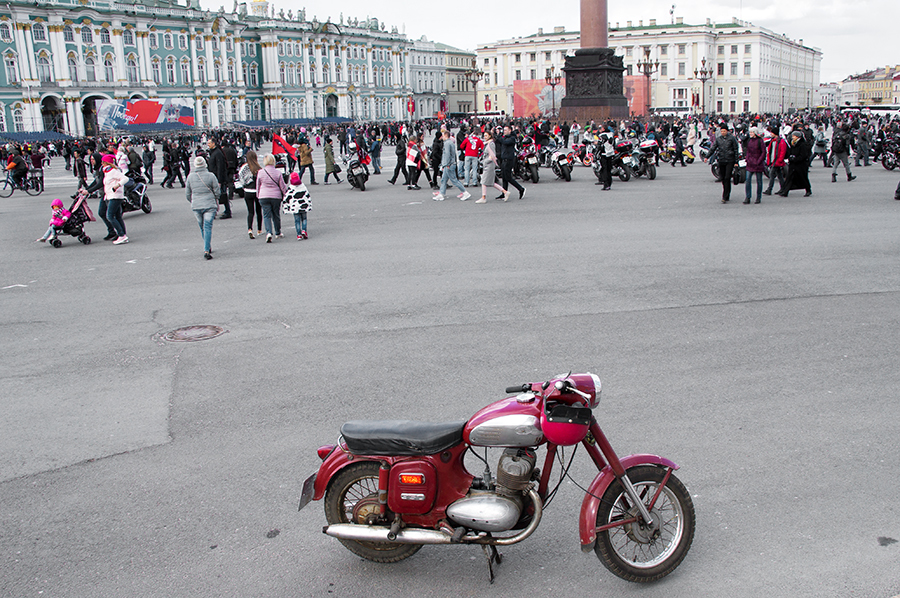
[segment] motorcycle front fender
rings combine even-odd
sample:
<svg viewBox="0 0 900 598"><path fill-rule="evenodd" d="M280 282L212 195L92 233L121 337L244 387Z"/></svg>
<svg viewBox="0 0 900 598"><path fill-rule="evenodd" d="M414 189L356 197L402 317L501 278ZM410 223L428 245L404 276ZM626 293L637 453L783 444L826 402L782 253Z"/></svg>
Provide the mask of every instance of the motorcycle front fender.
<svg viewBox="0 0 900 598"><path fill-rule="evenodd" d="M597 515L601 499L608 488L616 478L612 469L608 464L595 478L589 487L582 504L579 521L580 539L582 551L587 552L593 549L596 539ZM625 457L619 460L626 471L638 465L656 465L676 470L680 467L673 462L657 455L647 454L638 454Z"/></svg>

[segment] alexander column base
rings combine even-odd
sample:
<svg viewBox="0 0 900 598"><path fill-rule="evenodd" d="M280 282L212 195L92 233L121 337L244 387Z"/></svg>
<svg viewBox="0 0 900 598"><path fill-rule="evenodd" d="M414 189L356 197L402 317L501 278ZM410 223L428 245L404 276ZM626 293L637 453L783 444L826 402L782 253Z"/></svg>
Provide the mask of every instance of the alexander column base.
<svg viewBox="0 0 900 598"><path fill-rule="evenodd" d="M598 123L610 119L617 120L628 118L630 110L624 93L623 74L625 70L622 57L616 56L612 48L582 48L575 51L575 56L567 56L564 70L566 78L566 95L561 103L559 120L570 122L576 120L583 124L592 120Z"/></svg>

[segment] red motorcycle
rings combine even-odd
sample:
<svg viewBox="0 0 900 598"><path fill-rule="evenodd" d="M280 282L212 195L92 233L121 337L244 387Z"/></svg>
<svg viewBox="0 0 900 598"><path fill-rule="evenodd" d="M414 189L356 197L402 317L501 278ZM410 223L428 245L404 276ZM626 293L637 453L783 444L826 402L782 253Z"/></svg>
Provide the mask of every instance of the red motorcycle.
<svg viewBox="0 0 900 598"><path fill-rule="evenodd" d="M405 421L351 421L342 425L340 442L317 449L323 464L303 485L299 508L323 497L327 526L322 530L356 554L374 562L396 562L411 556L426 544L480 544L487 557L491 582L495 579L493 565L502 561L496 547L516 544L532 535L568 472L580 443L599 472L588 485L579 515L580 544L584 553L593 549L603 564L615 575L633 582L655 581L674 571L691 547L695 525L694 509L689 492L673 473L679 467L669 459L647 453L618 458L591 411L599 404L601 385L598 376L588 373L560 376L544 383L531 383L505 389L511 396L483 408L467 421L432 423ZM464 458L469 452L486 466L478 478L465 467ZM492 472L487 452L492 448L503 450ZM547 445L542 468L538 468L537 446ZM557 462L563 471L551 482L552 471ZM484 447L484 458L475 450ZM574 447L567 458L566 447Z"/></svg>
<svg viewBox="0 0 900 598"><path fill-rule="evenodd" d="M576 159L586 166L590 167L593 162L593 148L588 144L582 144L573 144L572 149Z"/></svg>

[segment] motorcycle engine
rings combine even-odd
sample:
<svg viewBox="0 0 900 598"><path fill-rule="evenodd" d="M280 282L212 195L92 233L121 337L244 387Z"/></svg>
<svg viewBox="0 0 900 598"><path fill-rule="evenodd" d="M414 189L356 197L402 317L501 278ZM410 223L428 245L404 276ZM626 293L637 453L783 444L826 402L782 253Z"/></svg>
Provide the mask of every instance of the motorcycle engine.
<svg viewBox="0 0 900 598"><path fill-rule="evenodd" d="M523 506L523 492L527 489L534 471L536 460L536 453L523 449L506 449L498 462L495 491L472 491L464 498L449 505L446 511L448 518L458 524L475 530L491 532L511 530L520 519Z"/></svg>

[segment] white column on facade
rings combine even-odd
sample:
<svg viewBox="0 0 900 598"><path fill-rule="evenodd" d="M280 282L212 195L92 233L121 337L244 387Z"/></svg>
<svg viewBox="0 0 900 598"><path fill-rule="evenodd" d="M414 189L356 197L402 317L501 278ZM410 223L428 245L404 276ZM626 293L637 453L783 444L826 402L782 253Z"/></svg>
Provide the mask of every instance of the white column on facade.
<svg viewBox="0 0 900 598"><path fill-rule="evenodd" d="M71 84L68 70L68 66L62 30L63 26L61 22L50 24L46 27L49 38L54 68L55 80L63 86L67 86Z"/></svg>
<svg viewBox="0 0 900 598"><path fill-rule="evenodd" d="M27 80L36 83L38 79L36 65L36 57L32 37L30 31L30 25L22 25L22 29L18 32L23 41L25 59L25 63L28 67L27 72L28 73ZM20 53L20 65L22 64L21 55ZM26 75L23 72L23 81Z"/></svg>
<svg viewBox="0 0 900 598"><path fill-rule="evenodd" d="M374 48L371 42L365 45L366 57L366 75L367 81L365 82L367 88L374 88L377 81L374 70L373 61ZM368 84L370 80L372 83ZM374 112L370 113L374 115Z"/></svg>
<svg viewBox="0 0 900 598"><path fill-rule="evenodd" d="M110 29L111 35L111 39L114 50L118 83L119 86L127 86L127 78L125 68L125 51L122 36L121 21L114 21Z"/></svg>
<svg viewBox="0 0 900 598"><path fill-rule="evenodd" d="M189 29L188 32L188 40L191 56L192 74L193 86L196 87L203 84L199 79L198 59L195 40L197 35L202 35L202 33ZM195 114L199 116L199 107L198 110Z"/></svg>
<svg viewBox="0 0 900 598"><path fill-rule="evenodd" d="M234 52L236 75L236 85L243 88L246 84L243 74L243 60L241 46L241 38L237 37L234 46Z"/></svg>
<svg viewBox="0 0 900 598"><path fill-rule="evenodd" d="M198 126L207 126L209 123L203 122L202 115L202 98L196 95L195 100L195 124Z"/></svg>
<svg viewBox="0 0 900 598"><path fill-rule="evenodd" d="M155 85L152 78L150 63L151 52L149 46L149 33L146 29L136 30L133 31L136 42L136 47L139 49L138 56L141 79L145 86ZM161 81L163 77L163 72L165 65L161 61L160 66ZM140 25L146 27L146 23Z"/></svg>
<svg viewBox="0 0 900 598"><path fill-rule="evenodd" d="M65 105L67 116L67 134L74 136L78 136L82 134L78 131L81 118L76 108L76 104L80 105L80 101L73 99L65 99Z"/></svg>
<svg viewBox="0 0 900 598"><path fill-rule="evenodd" d="M205 28L203 33L205 57L207 66L206 69L206 80L201 83L211 87L216 84L215 80L214 61L214 56L212 48L212 36L210 28Z"/></svg>

